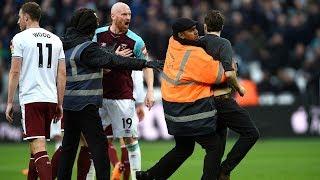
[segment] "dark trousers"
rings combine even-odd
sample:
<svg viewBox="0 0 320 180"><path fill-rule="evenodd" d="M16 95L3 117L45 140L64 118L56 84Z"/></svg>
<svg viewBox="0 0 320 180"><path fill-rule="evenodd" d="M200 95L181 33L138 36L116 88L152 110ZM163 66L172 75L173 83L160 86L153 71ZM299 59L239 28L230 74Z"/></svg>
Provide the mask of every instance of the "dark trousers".
<svg viewBox="0 0 320 180"><path fill-rule="evenodd" d="M245 156L252 147L255 144L259 137L259 132L255 125L250 118L248 112L238 105L234 99L230 98L215 98L215 103L218 113L218 125L217 132L223 140L219 141L222 142L221 147L223 152L225 147L227 130L226 131L226 126L240 135L240 136L228 154L226 158L221 165L221 169L224 173L229 174L240 162ZM217 158L222 158L223 154L217 155Z"/></svg>
<svg viewBox="0 0 320 180"><path fill-rule="evenodd" d="M210 135L192 136L174 136L175 142L176 143L175 147L159 160L160 161L147 171L150 175L152 177L157 180L164 180L169 178L183 163L194 151L195 142L199 143L206 152L205 159L204 157L204 162L202 180L212 180L217 178L217 172L219 168L220 162L221 159L217 159L216 154L221 154L217 146L221 144L220 140L221 140L219 136L215 134L208 134Z"/></svg>
<svg viewBox="0 0 320 180"><path fill-rule="evenodd" d="M104 135L101 120L98 112L98 108L93 105L88 105L80 111L74 111L64 110L64 135L62 145L62 151L59 169L58 172L58 180L71 180L72 169L75 159L77 152L79 141L82 132L88 144L90 151L92 155L97 178L99 180L110 180L110 165L108 156L106 154L106 139Z"/></svg>

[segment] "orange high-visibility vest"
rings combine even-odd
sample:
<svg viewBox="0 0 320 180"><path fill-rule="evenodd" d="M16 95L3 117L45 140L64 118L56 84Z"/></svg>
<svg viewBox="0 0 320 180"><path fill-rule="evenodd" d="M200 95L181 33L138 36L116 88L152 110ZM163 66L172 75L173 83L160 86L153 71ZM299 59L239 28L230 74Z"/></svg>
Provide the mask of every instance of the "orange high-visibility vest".
<svg viewBox="0 0 320 180"><path fill-rule="evenodd" d="M182 136L204 135L207 134L214 133L216 128L217 111L213 99L213 93L211 89L212 84L219 83L225 81L224 72L223 68L220 62L216 61L201 48L195 46L183 45L171 37L169 41L164 68L161 80L161 88L165 118L169 134L173 135Z"/></svg>
<svg viewBox="0 0 320 180"><path fill-rule="evenodd" d="M161 90L163 99L167 101L176 102L192 102L199 99L212 96L213 94L211 87L212 84L218 84L225 81L224 70L221 63L215 60L209 55L200 47L193 46L183 45L178 42L171 37L169 41L169 45L167 50L164 68L161 81Z"/></svg>

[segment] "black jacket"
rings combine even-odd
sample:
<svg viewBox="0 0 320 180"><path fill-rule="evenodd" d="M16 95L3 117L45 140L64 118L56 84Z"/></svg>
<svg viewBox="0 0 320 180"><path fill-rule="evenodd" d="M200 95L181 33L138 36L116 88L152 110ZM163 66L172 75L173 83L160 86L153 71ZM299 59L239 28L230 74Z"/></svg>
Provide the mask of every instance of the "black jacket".
<svg viewBox="0 0 320 180"><path fill-rule="evenodd" d="M96 68L121 69L136 70L140 70L146 67L146 60L142 59L137 59L126 57L119 56L111 53L100 47L98 43L94 42L86 48L84 50L81 55L80 60L89 67ZM80 44L87 41L91 41L93 39L88 36L83 35L74 28L68 28L65 35L62 39L63 45L64 50L67 50Z"/></svg>

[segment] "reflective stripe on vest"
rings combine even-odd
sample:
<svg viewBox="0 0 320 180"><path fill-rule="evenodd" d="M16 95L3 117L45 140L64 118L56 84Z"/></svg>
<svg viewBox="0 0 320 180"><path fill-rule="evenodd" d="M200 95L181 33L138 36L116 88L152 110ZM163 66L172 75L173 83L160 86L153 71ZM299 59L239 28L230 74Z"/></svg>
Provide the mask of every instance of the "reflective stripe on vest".
<svg viewBox="0 0 320 180"><path fill-rule="evenodd" d="M92 73L88 74L80 75L77 74L77 66L75 60L74 60L77 53L79 49L80 49L84 46L88 46L86 45L93 43L89 41L84 43L83 43L76 46L72 52L70 57L70 61L71 69L72 76L67 76L67 81L72 82L88 80L102 78L103 75L101 70L101 73Z"/></svg>
<svg viewBox="0 0 320 180"><path fill-rule="evenodd" d="M72 53L70 58L70 62L72 74L72 76L67 76L67 81L69 82L73 82L89 80L102 78L102 72L98 73L94 73L79 75L77 73L77 67L75 62L74 59L77 52L82 46L85 46L92 42L86 42L77 46L76 46ZM94 90L67 90L65 91L65 95L70 96L93 96L102 95L103 93L103 89L96 89Z"/></svg>
<svg viewBox="0 0 320 180"><path fill-rule="evenodd" d="M184 55L180 65L179 68L179 70L175 78L175 79L170 78L168 75L163 72L161 73L161 77L166 81L171 84L176 86L183 85L190 85L194 83L202 84L201 82L193 81L187 81L181 82L180 80L181 76L183 73L187 62L190 56L192 50L187 50ZM216 79L215 84L217 84L221 83L224 70L222 65L220 62L219 65L218 74ZM168 54L172 56L170 53Z"/></svg>
<svg viewBox="0 0 320 180"><path fill-rule="evenodd" d="M191 53L191 50L187 50L183 57L182 61L179 68L179 72L177 74L176 78L174 80L169 77L163 72L161 74L162 78L166 80L168 82L172 84L177 86L178 85L182 85L193 84L193 82L180 82L180 78L182 74L184 71L184 69L189 58ZM171 53L170 55L172 56Z"/></svg>
<svg viewBox="0 0 320 180"><path fill-rule="evenodd" d="M161 73L162 78L168 82L169 83L176 86L181 85L189 85L195 83L193 82L188 82L190 81L182 82L178 81L180 80L174 80L169 77L164 73Z"/></svg>
<svg viewBox="0 0 320 180"><path fill-rule="evenodd" d="M80 44L75 47L71 54L70 59L70 64L72 68L71 70L72 72L72 76L76 76L77 74L77 67L75 62L74 59L76 55L76 54L80 48L88 44L89 43L91 42L86 42L81 44Z"/></svg>
<svg viewBox="0 0 320 180"><path fill-rule="evenodd" d="M191 50L187 50L184 55L179 68L179 72L178 72L176 77L176 81L179 81L181 76L183 73L187 62L190 56L191 52Z"/></svg>
<svg viewBox="0 0 320 180"><path fill-rule="evenodd" d="M90 46L93 42L87 41L70 49L66 50L65 54L66 56L66 68L67 76L66 89L64 99L64 103L63 105L64 109L74 111L79 111L86 107L87 105L91 104L100 107L102 104L102 96L103 92L102 81L102 72L100 68L96 68L88 67L85 62L91 59L81 59L81 54L86 53L85 49Z"/></svg>
<svg viewBox="0 0 320 180"><path fill-rule="evenodd" d="M80 81L89 80L102 78L102 73L93 73L89 74L80 75L72 76L67 76L67 81L72 82Z"/></svg>
<svg viewBox="0 0 320 180"><path fill-rule="evenodd" d="M93 96L102 95L103 93L103 89L97 89L95 90L67 90L65 91L65 95L70 96Z"/></svg>
<svg viewBox="0 0 320 180"><path fill-rule="evenodd" d="M214 110L212 111L199 113L186 116L180 116L176 117L166 114L165 115L166 120L169 120L175 122L187 122L191 121L200 120L207 118L214 117L216 115L217 111L218 110Z"/></svg>

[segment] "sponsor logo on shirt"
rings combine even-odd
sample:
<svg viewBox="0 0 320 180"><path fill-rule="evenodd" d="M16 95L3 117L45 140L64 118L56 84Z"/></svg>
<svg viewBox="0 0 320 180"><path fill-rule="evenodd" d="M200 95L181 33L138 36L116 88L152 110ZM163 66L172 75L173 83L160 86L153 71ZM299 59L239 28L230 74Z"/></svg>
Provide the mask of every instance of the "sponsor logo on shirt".
<svg viewBox="0 0 320 180"><path fill-rule="evenodd" d="M127 49L128 45L126 44L120 44L120 50L122 50Z"/></svg>
<svg viewBox="0 0 320 180"><path fill-rule="evenodd" d="M126 129L125 132L126 133L130 133L132 131L130 129Z"/></svg>

